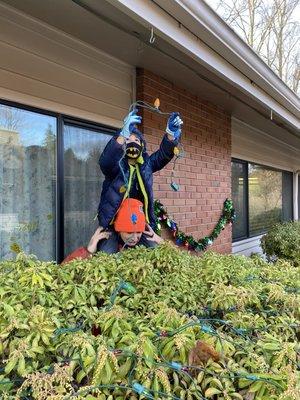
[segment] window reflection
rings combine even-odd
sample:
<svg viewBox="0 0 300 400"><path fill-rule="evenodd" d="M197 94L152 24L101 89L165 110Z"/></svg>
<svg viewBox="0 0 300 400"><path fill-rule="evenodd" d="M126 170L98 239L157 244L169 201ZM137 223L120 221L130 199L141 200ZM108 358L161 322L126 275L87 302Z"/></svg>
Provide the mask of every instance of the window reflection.
<svg viewBox="0 0 300 400"><path fill-rule="evenodd" d="M282 217L282 172L269 169L257 165L249 164L249 220L250 236L259 234L265 231L275 223L281 221Z"/></svg>
<svg viewBox="0 0 300 400"><path fill-rule="evenodd" d="M66 125L64 129L64 214L65 236L65 255L69 253L79 246L86 245L95 229L98 225L98 220L94 218L97 212L101 189L104 178L100 170L98 163L99 157L108 141L110 140L111 135L104 133L81 128L76 126Z"/></svg>
<svg viewBox="0 0 300 400"><path fill-rule="evenodd" d="M0 105L0 258L12 258L15 252L20 250L37 255L40 260L50 260L55 258L55 219L56 165L55 161L56 143L56 118L29 111L27 111L4 105Z"/></svg>
<svg viewBox="0 0 300 400"><path fill-rule="evenodd" d="M233 239L243 238L247 237L246 211L246 184L247 186L246 177L246 170L247 164L240 162L232 162L232 198L234 206L236 213L236 219L233 225Z"/></svg>

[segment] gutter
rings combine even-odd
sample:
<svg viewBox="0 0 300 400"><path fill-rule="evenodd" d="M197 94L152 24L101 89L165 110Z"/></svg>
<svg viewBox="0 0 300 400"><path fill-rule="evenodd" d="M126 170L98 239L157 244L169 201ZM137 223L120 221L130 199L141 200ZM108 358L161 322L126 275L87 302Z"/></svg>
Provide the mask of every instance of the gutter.
<svg viewBox="0 0 300 400"><path fill-rule="evenodd" d="M228 24L203 0L154 0L154 2L167 12L175 16L180 14L180 22L184 24L191 32L201 39L214 50L244 74L251 80L267 92L282 105L299 117L300 99L258 55L244 40L240 38Z"/></svg>
<svg viewBox="0 0 300 400"><path fill-rule="evenodd" d="M156 36L160 36L170 44L232 85L236 87L238 91L243 92L264 107L267 115L281 118L297 133L300 127L299 118L300 100L263 62L227 25L207 4L200 0L106 0L111 4L147 28L153 27ZM252 62L256 61L260 68L264 67L271 78L275 80L273 84L265 78L255 70L255 63L250 71L257 77L257 83L242 71L240 67L250 66L240 57L233 65L232 60L236 60L238 55L231 49L226 48L224 40L217 37L221 32L214 32L213 43L219 46L219 53L217 52L192 31L196 26L198 31L208 34L213 28L213 23L220 28L223 28L233 36L236 44L242 44L251 55ZM187 4L196 8L199 13L200 5L209 13L210 17L204 15L207 21L202 21L194 14L187 10ZM263 77L267 90L263 89L258 83ZM285 97L276 87L285 87ZM226 60L222 53L227 52Z"/></svg>

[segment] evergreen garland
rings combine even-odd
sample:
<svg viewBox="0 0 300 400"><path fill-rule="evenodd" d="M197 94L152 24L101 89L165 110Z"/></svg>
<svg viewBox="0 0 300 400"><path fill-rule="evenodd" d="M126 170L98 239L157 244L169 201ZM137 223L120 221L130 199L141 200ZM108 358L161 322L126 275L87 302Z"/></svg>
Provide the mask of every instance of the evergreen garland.
<svg viewBox="0 0 300 400"><path fill-rule="evenodd" d="M155 199L154 206L154 210L157 221L156 230L157 233L160 234L162 225L172 232L175 242L179 246L184 245L190 250L201 251L205 251L208 246L212 245L215 239L217 238L228 223L232 223L236 219L235 211L233 207L233 201L227 198L224 202L222 213L215 227L210 235L198 240L194 239L194 237L190 235L186 235L184 232L180 231L176 222L170 218L166 210L161 202Z"/></svg>

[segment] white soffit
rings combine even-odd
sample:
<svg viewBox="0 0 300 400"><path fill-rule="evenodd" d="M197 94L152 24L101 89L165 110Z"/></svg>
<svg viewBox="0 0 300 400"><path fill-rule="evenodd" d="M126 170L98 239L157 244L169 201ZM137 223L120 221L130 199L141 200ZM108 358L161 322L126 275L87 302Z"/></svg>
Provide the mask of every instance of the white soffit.
<svg viewBox="0 0 300 400"><path fill-rule="evenodd" d="M240 91L247 94L249 98L264 106L266 110L273 110L274 115L277 115L299 133L300 127L299 117L300 113L300 100L282 82L280 86L284 85L284 91L276 89L275 85L263 77L262 71L258 72L245 60L248 53L253 56L253 52L249 47L247 54L237 54L236 49L227 47L227 57L225 58L200 39L200 31L208 29L203 23L203 18L199 19L200 11L205 8L211 13L210 17L223 26L226 25L203 1L197 0L190 1L186 0L157 0L153 1L147 0L106 0L148 28L153 26L157 35L161 37L173 46L214 73L225 81L230 82ZM245 65L261 80L254 80L239 69L242 61ZM256 56L256 64L261 65L265 64ZM242 41L234 34L236 41L235 46ZM227 59L236 60L239 56L239 62L230 63ZM264 89L260 81L264 78L265 82ZM274 74L270 69L269 74L274 79ZM191 30L197 27L197 32ZM219 32L214 32L216 38ZM211 23L210 30L213 27Z"/></svg>

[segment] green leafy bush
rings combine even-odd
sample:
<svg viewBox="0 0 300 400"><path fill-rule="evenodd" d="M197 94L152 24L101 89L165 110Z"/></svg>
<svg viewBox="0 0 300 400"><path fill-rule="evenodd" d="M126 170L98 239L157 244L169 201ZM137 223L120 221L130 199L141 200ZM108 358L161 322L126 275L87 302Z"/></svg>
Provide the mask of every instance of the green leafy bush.
<svg viewBox="0 0 300 400"><path fill-rule="evenodd" d="M300 221L293 222L288 222L276 224L269 230L267 234L262 237L261 241L261 245L264 252L269 260L276 258L280 258L285 259L299 266L300 264Z"/></svg>
<svg viewBox="0 0 300 400"><path fill-rule="evenodd" d="M2 261L0 279L0 399L27 399L50 400L83 399L87 400L156 399L201 399L294 400L300 398L298 363L299 359L299 319L300 315L299 282L299 270L285 261L279 261L270 265L258 258L208 253L196 258L165 243L155 249L133 249L114 255L99 254L88 260L75 260L66 265L59 266L19 254L16 261Z"/></svg>

